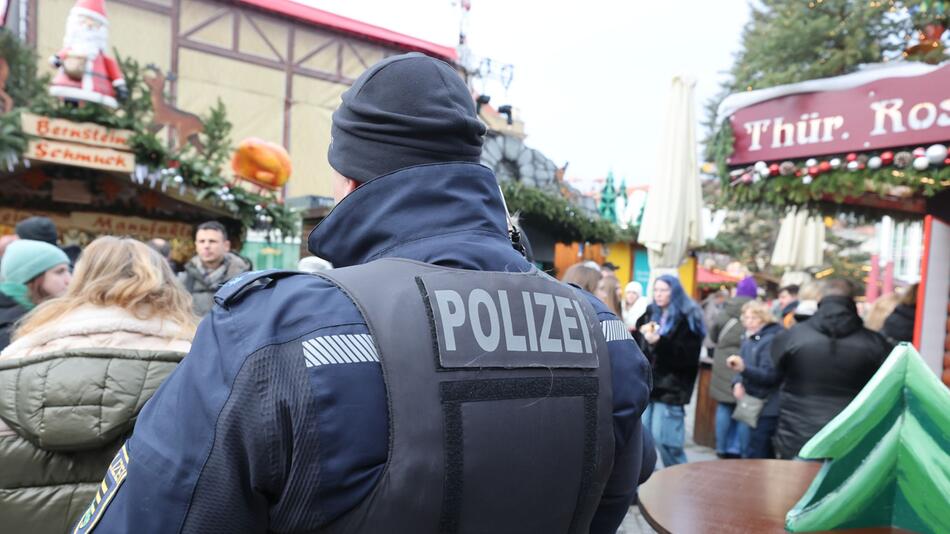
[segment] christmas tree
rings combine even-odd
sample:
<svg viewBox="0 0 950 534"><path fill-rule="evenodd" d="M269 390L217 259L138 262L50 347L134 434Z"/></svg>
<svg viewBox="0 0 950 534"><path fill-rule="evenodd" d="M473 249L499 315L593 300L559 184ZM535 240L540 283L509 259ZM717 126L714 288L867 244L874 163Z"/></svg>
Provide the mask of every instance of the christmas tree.
<svg viewBox="0 0 950 534"><path fill-rule="evenodd" d="M730 77L722 86L719 95L707 103L705 126L710 135L705 141L707 159L714 160L717 147L713 140L722 125L715 120L719 102L728 94L850 73L858 69L860 65L900 59L907 44L918 36L917 23L911 13L919 10L919 2L911 1L884 0L877 2L862 0L763 0L750 4L750 19L743 30L740 50L730 71Z"/></svg>
<svg viewBox="0 0 950 534"><path fill-rule="evenodd" d="M616 202L617 196L617 191L614 185L614 178L611 170L607 176L604 187L601 191L601 195L599 207L599 212L602 218L608 221L617 224Z"/></svg>
<svg viewBox="0 0 950 534"><path fill-rule="evenodd" d="M851 528L892 526L924 533L950 533L950 513L947 500L950 495L950 392L936 377L911 345L903 343L895 348L883 365L849 406L827 425L802 448L799 455L807 459L827 459L807 492L786 517L786 529L795 532Z"/></svg>

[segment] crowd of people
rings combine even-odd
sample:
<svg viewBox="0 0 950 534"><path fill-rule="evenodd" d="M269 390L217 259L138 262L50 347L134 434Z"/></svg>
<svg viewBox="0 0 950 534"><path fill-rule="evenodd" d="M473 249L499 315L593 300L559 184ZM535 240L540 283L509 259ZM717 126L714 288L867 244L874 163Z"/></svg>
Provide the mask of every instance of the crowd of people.
<svg viewBox="0 0 950 534"><path fill-rule="evenodd" d="M0 459L0 467L19 465L9 484L36 506L10 506L11 501L0 499L0 514L26 526L34 516L64 517L96 495L95 476L133 425L137 413L190 348L198 321L212 309L214 293L227 281L250 269L249 262L231 251L226 227L214 221L196 226L196 254L176 275L167 242L156 239L145 244L131 238L100 236L72 259L51 239L31 239L37 229L56 232L51 220L35 217L18 224L17 234L0 242L0 389L14 380L33 380L14 397L0 399L0 442L9 453ZM640 283L632 282L621 288L614 265L585 262L568 267L561 279L597 297L625 326L653 367L653 385L642 419L666 467L685 462L685 408L693 396L702 352L713 360L709 394L717 403L715 424L716 454L721 458L795 458L799 449L854 398L896 343L912 337L916 287L878 299L861 320L851 284L839 279L782 288L772 303L765 302L753 276L742 279L731 293L722 289L710 295L701 306L690 298L674 275L656 277L649 299ZM36 409L36 395L60 395L64 406L78 406L90 398L100 399L89 409L48 412ZM324 260L318 260L310 270L327 269ZM48 531L56 532L69 525L57 524ZM96 393L82 386L95 383Z"/></svg>
<svg viewBox="0 0 950 534"><path fill-rule="evenodd" d="M589 261L572 265L561 279L594 294L622 319L653 367L653 386L650 403L642 418L644 425L652 434L665 467L686 462L684 408L693 398L701 355L705 354L713 363L708 395L716 402L715 421L716 455L720 458L795 458L803 445L852 401L898 342L912 340L917 284L879 298L860 315L854 286L844 278L781 287L770 303L752 275L741 279L731 291L723 288L710 294L700 305L687 296L676 276L662 275L654 281L651 303L638 282L630 282L621 294L614 267Z"/></svg>
<svg viewBox="0 0 950 534"><path fill-rule="evenodd" d="M742 280L733 295L719 294L701 308L674 275L659 275L648 289L635 281L621 287L615 265L588 262L567 268L561 284L537 269L511 225L495 174L479 163L485 126L478 118L470 92L452 66L413 52L384 59L359 76L334 114L329 159L335 208L308 237L309 257L301 270L327 272L315 277L298 271L257 271L232 249L227 227L212 221L196 226L194 257L180 266L171 261L169 242L102 235L82 249L58 246L54 222L38 216L23 221L0 244L0 513L9 532L253 532L274 531L417 532L488 531L615 533L659 456L665 466L686 462L685 408L694 396L703 347L713 357L717 450L724 457L795 457L801 445L853 398L883 361L894 341L906 337L909 297L879 315L884 336L865 327L857 311L851 285L832 279L810 288L784 287L776 309L766 305L753 278Z"/></svg>

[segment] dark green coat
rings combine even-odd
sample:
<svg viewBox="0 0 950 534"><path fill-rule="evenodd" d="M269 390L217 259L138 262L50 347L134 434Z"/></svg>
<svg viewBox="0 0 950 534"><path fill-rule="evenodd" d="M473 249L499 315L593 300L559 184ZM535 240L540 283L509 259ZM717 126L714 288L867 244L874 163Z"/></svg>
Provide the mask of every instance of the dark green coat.
<svg viewBox="0 0 950 534"><path fill-rule="evenodd" d="M739 355L745 329L740 320L742 306L753 299L746 297L734 297L725 303L723 310L718 313L709 331L709 338L716 343L713 358L713 373L710 385L710 394L717 401L721 403L735 404L736 400L732 392L732 384L735 373L726 366L726 359L731 355Z"/></svg>
<svg viewBox="0 0 950 534"><path fill-rule="evenodd" d="M137 415L145 403L182 358L184 353L114 349L77 349L30 357L0 360L0 508L0 531L36 534L61 534L67 531L91 502L111 460L132 429Z"/></svg>

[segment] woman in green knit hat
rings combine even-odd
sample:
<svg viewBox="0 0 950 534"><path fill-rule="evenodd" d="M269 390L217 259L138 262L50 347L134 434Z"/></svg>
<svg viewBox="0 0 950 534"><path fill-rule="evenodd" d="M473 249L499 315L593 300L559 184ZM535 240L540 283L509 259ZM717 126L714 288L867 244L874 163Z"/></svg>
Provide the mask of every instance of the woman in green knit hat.
<svg viewBox="0 0 950 534"><path fill-rule="evenodd" d="M10 244L6 249L0 263L0 332L0 351L9 344L14 323L42 301L64 295L71 279L69 260L65 253L57 247L45 242L21 239Z"/></svg>

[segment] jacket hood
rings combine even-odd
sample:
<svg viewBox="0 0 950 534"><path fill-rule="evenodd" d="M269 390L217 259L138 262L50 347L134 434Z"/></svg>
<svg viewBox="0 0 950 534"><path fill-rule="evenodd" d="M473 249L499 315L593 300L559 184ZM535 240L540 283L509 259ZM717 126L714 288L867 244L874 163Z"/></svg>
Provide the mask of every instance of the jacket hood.
<svg viewBox="0 0 950 534"><path fill-rule="evenodd" d="M12 298L0 291L0 324L15 321L28 311Z"/></svg>
<svg viewBox="0 0 950 534"><path fill-rule="evenodd" d="M232 252L228 252L225 256L225 260L227 267L224 273L226 277L231 277L249 270L251 266L244 258ZM190 271L195 275L201 277L203 274L200 257L196 255L189 260L185 265L185 269Z"/></svg>
<svg viewBox="0 0 950 534"><path fill-rule="evenodd" d="M526 271L531 266L511 245L507 230L507 216L495 176L487 167L473 163L447 163L422 165L399 170L367 182L343 199L311 233L308 242L310 252L329 261L337 268L365 263L384 257L400 257L450 267L468 269Z"/></svg>
<svg viewBox="0 0 950 534"><path fill-rule="evenodd" d="M785 329L778 323L769 323L764 326L761 330L754 335L755 339L760 339L775 335Z"/></svg>
<svg viewBox="0 0 950 534"><path fill-rule="evenodd" d="M113 442L131 429L138 412L183 357L184 353L115 349L78 349L30 357L0 361L0 431L6 426L42 449L58 451L74 451L98 448Z"/></svg>
<svg viewBox="0 0 950 534"><path fill-rule="evenodd" d="M857 312L856 304L853 299L841 296L824 297L819 303L817 311L807 324L829 337L836 338L843 338L863 328L863 322Z"/></svg>
<svg viewBox="0 0 950 534"><path fill-rule="evenodd" d="M0 353L0 361L10 358L30 356L61 349L105 347L127 349L172 350L186 353L190 347L191 333L182 331L181 327L172 321L159 318L141 319L121 307L84 305L62 316L52 324L45 324L13 342ZM103 344L107 337L110 342Z"/></svg>
<svg viewBox="0 0 950 534"><path fill-rule="evenodd" d="M731 317L739 318L741 314L741 307L753 299L746 296L738 296L730 299L724 304L723 311Z"/></svg>

